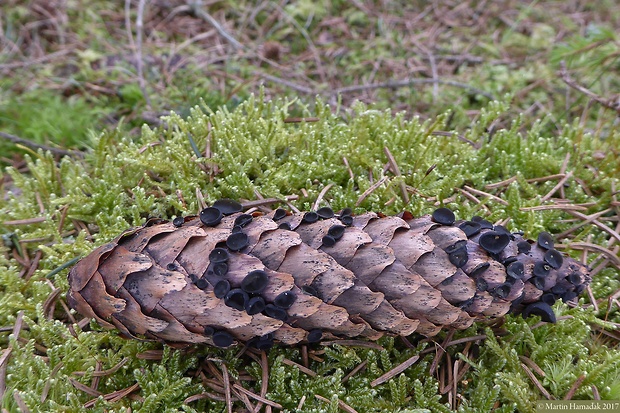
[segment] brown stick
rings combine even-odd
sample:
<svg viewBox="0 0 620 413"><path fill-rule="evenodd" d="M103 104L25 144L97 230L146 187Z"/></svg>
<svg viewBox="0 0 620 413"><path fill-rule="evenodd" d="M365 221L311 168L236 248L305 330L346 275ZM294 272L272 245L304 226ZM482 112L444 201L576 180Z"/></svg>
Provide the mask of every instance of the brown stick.
<svg viewBox="0 0 620 413"><path fill-rule="evenodd" d="M607 99L600 96L591 91L578 83L573 79L569 75L564 61L561 61L561 67L560 74L564 82L570 87L589 97L590 99L595 101L605 107L611 109L615 111L620 115L620 96L615 96L611 98Z"/></svg>
<svg viewBox="0 0 620 413"><path fill-rule="evenodd" d="M415 84L439 84L457 87L465 89L473 93L479 94L493 100L495 99L494 95L482 90L460 82L439 79L417 78L413 78L411 79L407 79L396 81L392 81L362 85L354 85L340 88L333 90L332 95L336 95L375 89L384 88L392 89L411 86Z"/></svg>
<svg viewBox="0 0 620 413"><path fill-rule="evenodd" d="M4 132L0 132L0 138L3 138L12 142L18 144L31 148L36 149L41 149L45 151L48 151L54 154L64 156L74 156L81 157L82 153L78 151L73 151L52 147L47 145L41 144L13 135Z"/></svg>
<svg viewBox="0 0 620 413"><path fill-rule="evenodd" d="M419 355L415 355L410 358L396 367L384 374L378 378L371 382L371 387L375 387L380 384L384 383L404 371L419 360Z"/></svg>

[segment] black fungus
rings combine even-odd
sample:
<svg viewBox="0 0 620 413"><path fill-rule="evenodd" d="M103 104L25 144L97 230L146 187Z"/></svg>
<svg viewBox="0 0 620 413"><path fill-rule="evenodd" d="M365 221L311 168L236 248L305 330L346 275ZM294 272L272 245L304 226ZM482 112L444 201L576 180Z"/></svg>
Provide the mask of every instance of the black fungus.
<svg viewBox="0 0 620 413"><path fill-rule="evenodd" d="M223 215L219 209L213 207L209 207L202 210L199 215L201 221L205 226L214 227L220 223Z"/></svg>
<svg viewBox="0 0 620 413"><path fill-rule="evenodd" d="M528 254L531 250L531 244L528 242L524 240L517 243L518 253L524 254Z"/></svg>
<svg viewBox="0 0 620 413"><path fill-rule="evenodd" d="M290 223L286 222L285 223L281 223L278 227L279 229L288 230L288 231L292 230Z"/></svg>
<svg viewBox="0 0 620 413"><path fill-rule="evenodd" d="M307 341L310 343L315 343L320 341L323 335L323 333L321 329L313 329L308 332Z"/></svg>
<svg viewBox="0 0 620 413"><path fill-rule="evenodd" d="M228 271L228 264L225 262L219 262L214 264L212 269L214 274L221 277L225 275Z"/></svg>
<svg viewBox="0 0 620 413"><path fill-rule="evenodd" d="M228 347L233 344L234 340L234 339L228 332L222 331L218 331L213 334L212 339L215 346L222 348Z"/></svg>
<svg viewBox="0 0 620 413"><path fill-rule="evenodd" d="M213 263L226 262L228 261L229 257L229 255L227 250L223 248L214 248L209 255L209 261Z"/></svg>
<svg viewBox="0 0 620 413"><path fill-rule="evenodd" d="M461 240L450 246L445 250L448 255L450 261L455 267L460 268L464 266L468 261L467 245L467 241Z"/></svg>
<svg viewBox="0 0 620 413"><path fill-rule="evenodd" d="M263 291L267 285L269 281L268 275L265 271L261 270L255 270L248 273L241 283L241 288L248 293L253 294L257 294Z"/></svg>
<svg viewBox="0 0 620 413"><path fill-rule="evenodd" d="M207 280L203 278L200 278L196 280L196 285L199 289L204 290L207 288L208 288L209 284Z"/></svg>
<svg viewBox="0 0 620 413"><path fill-rule="evenodd" d="M230 250L235 251L239 251L248 246L249 242L249 237L243 231L238 233L234 233L229 236L226 241L226 245Z"/></svg>
<svg viewBox="0 0 620 413"><path fill-rule="evenodd" d="M568 291L561 296L562 301L566 303L567 302L572 300L576 298L578 295L576 292L572 291Z"/></svg>
<svg viewBox="0 0 620 413"><path fill-rule="evenodd" d="M507 235L510 237L512 235L508 229L501 225L495 225L493 228L494 231L500 233L506 234Z"/></svg>
<svg viewBox="0 0 620 413"><path fill-rule="evenodd" d="M277 221L287 216L287 211L281 208L278 208L274 213L273 220L276 221Z"/></svg>
<svg viewBox="0 0 620 413"><path fill-rule="evenodd" d="M351 226L353 223L353 217L350 215L344 215L340 217L340 221L346 226Z"/></svg>
<svg viewBox="0 0 620 413"><path fill-rule="evenodd" d="M454 224L456 218L454 214L450 209L446 208L438 208L433 212L432 217L433 221L440 224L449 226Z"/></svg>
<svg viewBox="0 0 620 413"><path fill-rule="evenodd" d="M230 215L239 212L243 211L243 206L239 202L229 199L221 199L214 202L212 207L220 210L222 214L226 215Z"/></svg>
<svg viewBox="0 0 620 413"><path fill-rule="evenodd" d="M305 294L314 296L320 298L318 291L312 286L309 285L301 287L302 292L306 293Z"/></svg>
<svg viewBox="0 0 620 413"><path fill-rule="evenodd" d="M181 216L174 218L172 222L175 227L181 227L184 223L184 218Z"/></svg>
<svg viewBox="0 0 620 413"><path fill-rule="evenodd" d="M548 276L551 270L551 266L545 262L540 261L535 263L533 270L533 274L538 277L544 277Z"/></svg>
<svg viewBox="0 0 620 413"><path fill-rule="evenodd" d="M176 264L171 262L172 263L168 263L166 267L168 271L173 271L177 270L177 266Z"/></svg>
<svg viewBox="0 0 620 413"><path fill-rule="evenodd" d="M234 226L244 227L250 223L251 223L253 219L252 215L246 214L241 214L236 218L234 222Z"/></svg>
<svg viewBox="0 0 620 413"><path fill-rule="evenodd" d="M245 309L247 304L249 300L249 296L246 292L239 288L235 288L230 290L226 295L224 299L225 304L228 306L241 311Z"/></svg>
<svg viewBox="0 0 620 413"><path fill-rule="evenodd" d="M264 314L269 317L282 321L287 321L288 317L288 315L285 309L275 306L277 305L271 304L267 304L264 310Z"/></svg>
<svg viewBox="0 0 620 413"><path fill-rule="evenodd" d="M558 269L562 266L563 260L562 254L558 251L554 249L550 249L545 253L544 260L553 268Z"/></svg>
<svg viewBox="0 0 620 413"><path fill-rule="evenodd" d="M490 221L482 219L483 220L481 220L477 222L481 225L481 229L493 229L493 225Z"/></svg>
<svg viewBox="0 0 620 413"><path fill-rule="evenodd" d="M193 283L196 283L198 279L198 276L196 274L192 273L191 272L188 276Z"/></svg>
<svg viewBox="0 0 620 413"><path fill-rule="evenodd" d="M329 235L325 235L327 236L322 237L322 245L325 246L329 247L335 245L336 242L335 238Z"/></svg>
<svg viewBox="0 0 620 413"><path fill-rule="evenodd" d="M254 340L252 341L251 346L259 350L267 350L273 347L274 343L273 334L269 333L271 334L264 335L259 338L258 337Z"/></svg>
<svg viewBox="0 0 620 413"><path fill-rule="evenodd" d="M227 280L220 280L215 284L214 289L214 295L218 298L223 298L229 293L230 289L231 289L230 284Z"/></svg>
<svg viewBox="0 0 620 413"><path fill-rule="evenodd" d="M210 326L205 326L204 329L204 335L208 336L212 336L215 332L216 331L214 327Z"/></svg>
<svg viewBox="0 0 620 413"><path fill-rule="evenodd" d="M509 285L511 285L515 284L516 280L516 279L510 277L506 277L505 283Z"/></svg>
<svg viewBox="0 0 620 413"><path fill-rule="evenodd" d="M469 238L479 233L481 229L481 225L479 223L471 221L465 221L459 225L459 227L465 234L468 238Z"/></svg>
<svg viewBox="0 0 620 413"><path fill-rule="evenodd" d="M319 217L319 216L316 212L310 211L308 212L306 212L303 217L302 222L307 223L313 223L318 221Z"/></svg>
<svg viewBox="0 0 620 413"><path fill-rule="evenodd" d="M521 295L512 301L513 304L517 305L521 304L523 300L524 300L526 296L526 292L524 290Z"/></svg>
<svg viewBox="0 0 620 413"><path fill-rule="evenodd" d="M292 291L285 291L276 296L273 302L274 305L280 308L285 309L289 309L294 303L297 297L296 296Z"/></svg>
<svg viewBox="0 0 620 413"><path fill-rule="evenodd" d="M328 234L336 240L338 240L343 236L346 227L341 225L334 225L329 228L328 233Z"/></svg>
<svg viewBox="0 0 620 413"><path fill-rule="evenodd" d="M487 291L488 287L488 283L485 279L481 278L479 278L475 280L476 286L477 291Z"/></svg>
<svg viewBox="0 0 620 413"><path fill-rule="evenodd" d="M353 214L353 210L350 208L344 208L344 209L340 211L340 216L351 216Z"/></svg>
<svg viewBox="0 0 620 413"><path fill-rule="evenodd" d="M551 292L554 294L558 296L560 296L565 293L568 289L567 286L560 284L556 284L551 288Z"/></svg>
<svg viewBox="0 0 620 413"><path fill-rule="evenodd" d="M544 290L545 284L545 278L536 276L530 279L531 283L538 289L540 290Z"/></svg>
<svg viewBox="0 0 620 413"><path fill-rule="evenodd" d="M328 219L333 217L334 215L334 211L329 207L321 207L323 208L319 208L316 212L319 217L323 219Z"/></svg>
<svg viewBox="0 0 620 413"><path fill-rule="evenodd" d="M253 297L249 299L246 304L245 309L249 316L250 315L254 315L260 313L265 309L266 305L264 300L262 297L258 296L259 297Z"/></svg>
<svg viewBox="0 0 620 413"><path fill-rule="evenodd" d="M575 287L575 293L579 295L580 294L587 288L587 285L585 284L580 284Z"/></svg>
<svg viewBox="0 0 620 413"><path fill-rule="evenodd" d="M481 229L493 229L493 224L479 216L475 216L473 217L472 217L471 221L478 223L481 227Z"/></svg>
<svg viewBox="0 0 620 413"><path fill-rule="evenodd" d="M461 268L463 265L467 264L467 260L470 258L467 255L467 250L459 250L461 251L456 251L449 255L448 258L452 264L453 265L457 268Z"/></svg>
<svg viewBox="0 0 620 413"><path fill-rule="evenodd" d="M571 284L576 286L581 284L581 276L579 273L575 272L571 273L566 277Z"/></svg>
<svg viewBox="0 0 620 413"><path fill-rule="evenodd" d="M235 225L234 227L233 225L233 229L232 227L231 233L238 233L243 231L243 228L239 225Z"/></svg>
<svg viewBox="0 0 620 413"><path fill-rule="evenodd" d="M541 232L538 237L537 243L538 242L539 247L546 249L550 249L554 248L554 241L552 235L547 232Z"/></svg>
<svg viewBox="0 0 620 413"><path fill-rule="evenodd" d="M478 241L480 246L488 252L494 254L499 254L508 244L510 242L510 238L507 234L494 231L487 231L481 235Z"/></svg>
<svg viewBox="0 0 620 413"><path fill-rule="evenodd" d="M465 240L461 240L445 248L445 252L449 254L453 252L467 247L467 241Z"/></svg>
<svg viewBox="0 0 620 413"><path fill-rule="evenodd" d="M541 301L551 306L552 305L555 303L556 299L555 295L551 293L546 293L541 296Z"/></svg>
<svg viewBox="0 0 620 413"><path fill-rule="evenodd" d="M511 290L511 286L510 283L503 283L495 288L493 291L493 295L498 298L504 299L505 298L509 295Z"/></svg>
<svg viewBox="0 0 620 413"><path fill-rule="evenodd" d="M464 309L472 305L476 298L472 297L468 299L463 301L456 304L454 305L459 308Z"/></svg>
<svg viewBox="0 0 620 413"><path fill-rule="evenodd" d="M526 306L522 313L523 317L526 318L531 315L535 315L540 316L542 321L553 323L557 322L556 321L556 317L554 312L550 305L546 303L542 302L536 302L530 304Z"/></svg>
<svg viewBox="0 0 620 413"><path fill-rule="evenodd" d="M511 301L511 306L510 304L509 312L514 314L520 312L520 305L523 300L525 297L525 293L523 292L520 296L515 299Z"/></svg>
<svg viewBox="0 0 620 413"><path fill-rule="evenodd" d="M518 261L515 261L508 265L506 269L507 275L515 280L524 278L525 272L524 264Z"/></svg>
<svg viewBox="0 0 620 413"><path fill-rule="evenodd" d="M469 275L471 277L476 277L480 275L490 267L490 264L487 262L485 262L478 265L473 269Z"/></svg>
<svg viewBox="0 0 620 413"><path fill-rule="evenodd" d="M273 340L258 340L255 345L255 348L259 350L264 350L262 351L268 350L273 347L274 343Z"/></svg>
<svg viewBox="0 0 620 413"><path fill-rule="evenodd" d="M501 261L503 265L507 267L509 265L514 262L518 260L518 257L514 256L510 256L505 258Z"/></svg>

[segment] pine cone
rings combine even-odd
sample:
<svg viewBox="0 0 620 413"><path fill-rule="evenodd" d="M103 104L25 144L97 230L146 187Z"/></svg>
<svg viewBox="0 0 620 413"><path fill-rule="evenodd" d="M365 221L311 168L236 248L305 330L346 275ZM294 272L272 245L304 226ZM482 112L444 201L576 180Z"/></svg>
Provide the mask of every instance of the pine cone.
<svg viewBox="0 0 620 413"><path fill-rule="evenodd" d="M225 348L237 341L265 350L277 342L289 345L326 339L361 337L375 339L387 334L407 336L415 332L428 336L436 335L442 328L465 329L478 319L500 317L508 312L540 315L543 321L554 322L555 316L550 306L558 299L573 300L592 280L585 266L555 250L551 236L541 232L536 243L478 217L468 221L456 221L451 210L440 208L430 215L415 218L406 212L398 216L383 216L371 212L354 216L346 209L337 215L327 207L314 212L292 213L279 209L267 214L243 214L240 203L222 199L196 216L175 219L172 223L156 220L123 233L110 243L100 247L78 263L70 272L68 300L71 306L83 315L94 318L103 326L120 330L125 336L155 339L168 343L206 343Z"/></svg>

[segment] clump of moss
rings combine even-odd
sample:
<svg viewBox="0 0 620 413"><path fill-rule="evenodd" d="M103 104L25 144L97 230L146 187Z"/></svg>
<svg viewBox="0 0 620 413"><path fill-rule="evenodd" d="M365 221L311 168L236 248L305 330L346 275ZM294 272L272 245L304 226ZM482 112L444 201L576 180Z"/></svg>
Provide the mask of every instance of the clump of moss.
<svg viewBox="0 0 620 413"><path fill-rule="evenodd" d="M395 213L405 208L419 215L444 204L461 216L484 215L491 220L511 217L508 227L532 235L541 230L562 231L573 225L561 210L531 211L558 181L535 182L530 179L558 173L564 165L577 179L564 189L566 200L587 206L586 214L604 210L610 203L619 168L609 147L620 146L620 132L601 140L584 132L577 124L565 125L559 136L546 136L536 126L524 136L517 118L510 129L488 135L487 129L508 107L506 103L491 102L463 136L443 133L448 115L424 122L358 105L347 117L319 101L310 109L288 101L266 102L260 97L250 99L231 112L196 106L186 119L172 113L160 129L143 128L140 138L130 138L117 131L102 133L82 159L63 158L59 161L41 152L30 154L27 174L8 168L11 179L6 197L0 200L0 228L4 242L0 256L0 326L13 326L21 313L24 325L16 338L7 327L0 334L0 343L5 350L6 385L2 408L17 412L19 399L34 411L81 411L92 397L79 387L93 383L95 370L113 369L99 380L97 391L104 395L137 385L132 397L94 400L95 409L122 411L204 411L225 408L225 402L209 396L189 401L189 396L209 391L197 373L207 361L215 366L226 365L229 375L255 394L260 392L262 372L258 363L249 357L235 357L239 349L219 350L204 347L182 352L158 344L126 340L91 323L80 330L60 304L68 287L66 265L127 228L144 223L149 216L167 218L198 212L200 194L208 203L222 197L241 198L301 196L293 202L299 209L309 209L321 191L331 184L323 199L335 209L346 207ZM574 397L592 398L592 384L604 398L618 398L619 351L593 336L592 327L604 325L603 315L557 303L555 310L572 318L531 330L535 321L508 316L504 327L511 335L495 338L495 332L477 325L454 336L465 337L486 333L476 358L461 345L448 348L450 357L472 366L456 385L461 399L451 407L442 391L443 379L427 374L435 354L421 351L428 345L422 342L410 349L391 337L381 340L382 350L334 345L323 348L322 361L310 361L315 377L308 376L286 360L301 361L299 348L274 348L269 352L269 398L293 413L305 396L302 412L337 411L340 401L360 411L447 412L457 405L462 412L493 411L499 402L502 411L533 411L534 401L543 397L522 368L522 356L532 360L546 373L539 380L552 397L563 398L580 374L587 376ZM507 202L499 204L490 197L474 202L458 190L467 186L478 188L514 177L509 185L487 190ZM618 272L608 268L593 285L594 296L603 297L619 287ZM420 361L382 385L370 386L373 380L419 352ZM577 231L574 237L604 244L606 234L587 225ZM385 147L392 153L401 173L400 177L386 168ZM291 110L319 120L295 123L285 122ZM163 349L161 360L139 358L147 351ZM39 265L27 276L25 267L40 250ZM362 201L359 196L381 178L386 181ZM365 360L365 368L344 381L344 376ZM618 312L611 311L606 320L619 322ZM402 188L408 191L409 202L403 198ZM479 149L467 142L483 143Z"/></svg>

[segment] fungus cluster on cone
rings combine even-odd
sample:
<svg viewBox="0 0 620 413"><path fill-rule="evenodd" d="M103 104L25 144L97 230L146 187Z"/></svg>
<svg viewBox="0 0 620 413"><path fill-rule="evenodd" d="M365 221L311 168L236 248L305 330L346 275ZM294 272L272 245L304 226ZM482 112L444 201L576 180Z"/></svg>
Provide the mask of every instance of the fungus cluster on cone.
<svg viewBox="0 0 620 413"><path fill-rule="evenodd" d="M501 316L509 312L540 316L543 321L554 322L555 316L551 306L557 299L572 300L583 291L592 279L584 265L557 252L550 234L541 233L535 242L478 217L458 222L453 212L441 207L432 214L416 218L406 212L396 216L384 216L370 212L354 216L349 209L335 213L329 207L303 213L291 213L279 208L268 214L245 214L240 203L230 200L220 200L193 217L176 218L170 223L157 220L127 231L81 260L70 272L68 300L71 306L83 315L94 318L103 326L118 329L126 336L160 340L167 343L206 343L225 348L237 342L265 350L275 343L292 344L330 339L360 337L376 339L384 334L409 335L415 332L428 336L436 335L442 328L466 329L478 319Z"/></svg>

